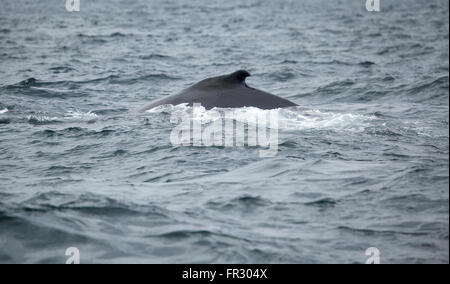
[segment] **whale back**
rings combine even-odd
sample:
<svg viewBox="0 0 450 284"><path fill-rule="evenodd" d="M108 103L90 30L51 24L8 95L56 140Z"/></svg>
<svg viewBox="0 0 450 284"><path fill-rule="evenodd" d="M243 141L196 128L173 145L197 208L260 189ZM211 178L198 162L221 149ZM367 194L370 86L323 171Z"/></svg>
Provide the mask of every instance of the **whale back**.
<svg viewBox="0 0 450 284"><path fill-rule="evenodd" d="M218 108L227 108L256 107L262 109L272 109L296 106L296 104L290 101L262 91L249 87L246 83L246 78L252 75L245 70L239 70L230 74L206 79L197 83L175 95L170 96L156 101L145 107L143 111L162 105L168 104L175 105L186 103L191 106L195 103L199 103L207 109Z"/></svg>
<svg viewBox="0 0 450 284"><path fill-rule="evenodd" d="M193 85L192 88L202 89L202 88L206 89L213 88L229 88L238 86L246 85L245 81L247 77L251 76L250 73L244 70L240 70L235 72L228 75L220 76L206 79L198 83Z"/></svg>

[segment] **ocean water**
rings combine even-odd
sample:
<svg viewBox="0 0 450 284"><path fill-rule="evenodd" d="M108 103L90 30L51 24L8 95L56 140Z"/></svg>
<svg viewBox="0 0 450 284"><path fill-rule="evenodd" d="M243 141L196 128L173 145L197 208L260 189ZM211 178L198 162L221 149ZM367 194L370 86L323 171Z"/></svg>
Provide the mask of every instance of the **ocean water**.
<svg viewBox="0 0 450 284"><path fill-rule="evenodd" d="M66 12L64 1L2 0L0 4L0 263L65 263L67 247L78 247L82 263L366 263L366 248L378 247L382 263L449 263L449 2L445 0L381 0L381 12L367 12L364 0L346 1L307 0L303 1L174 0L100 1L81 0L81 12ZM252 74L247 84L296 102L299 108L279 110L278 151L275 157L259 157L260 147L213 147L173 146L169 138L174 125L169 119L179 111L189 111L188 106L166 107L143 113L134 112L150 101L175 93L204 78L229 73L245 68ZM265 112L252 108L238 110L243 119ZM214 119L214 111L202 111L203 118Z"/></svg>

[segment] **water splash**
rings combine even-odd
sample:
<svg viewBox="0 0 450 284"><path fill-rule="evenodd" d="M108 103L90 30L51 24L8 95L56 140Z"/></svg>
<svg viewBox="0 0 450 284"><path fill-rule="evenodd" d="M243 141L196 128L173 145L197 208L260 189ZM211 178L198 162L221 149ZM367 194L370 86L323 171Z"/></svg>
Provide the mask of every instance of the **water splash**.
<svg viewBox="0 0 450 284"><path fill-rule="evenodd" d="M98 115L90 111L86 112L82 112L78 110L71 110L67 112L67 113L64 117L65 120L74 120L89 121L96 120L98 117Z"/></svg>
<svg viewBox="0 0 450 284"><path fill-rule="evenodd" d="M359 114L347 113L326 112L318 110L293 111L292 110L280 110L280 128L288 130L330 130L341 131L362 132L366 128L370 126L372 121L377 119L375 116L368 116Z"/></svg>
<svg viewBox="0 0 450 284"><path fill-rule="evenodd" d="M368 116L359 114L349 113L326 112L314 109L310 110L288 109L282 109L264 110L253 107L246 107L233 109L225 108L215 108L208 110L201 106L198 111L192 113L192 107L187 106L187 104L174 105L162 105L147 111L147 113L157 114L162 113L170 114L176 117L180 117L189 113L192 120L199 120L204 124L208 124L227 117L232 117L235 121L244 122L253 121L256 117L267 116L276 112L278 120L278 129L290 131L305 130L327 130L344 131L361 132L371 125L372 120L376 120L376 116Z"/></svg>
<svg viewBox="0 0 450 284"><path fill-rule="evenodd" d="M40 116L41 115L27 115L26 118L27 122L31 124L36 125L44 124L57 122L60 120L56 117L52 117L44 115Z"/></svg>
<svg viewBox="0 0 450 284"><path fill-rule="evenodd" d="M82 112L77 110L69 110L63 117L51 116L46 114L40 115L27 115L26 118L27 122L31 124L36 124L36 125L40 124L57 123L65 121L75 121L88 122L95 121L98 117L98 115L90 111L86 112Z"/></svg>

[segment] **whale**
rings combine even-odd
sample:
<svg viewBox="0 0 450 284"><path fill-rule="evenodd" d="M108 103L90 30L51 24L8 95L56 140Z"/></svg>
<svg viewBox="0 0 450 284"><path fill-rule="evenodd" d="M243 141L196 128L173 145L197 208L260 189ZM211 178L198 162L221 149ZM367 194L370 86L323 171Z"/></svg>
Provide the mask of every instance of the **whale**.
<svg viewBox="0 0 450 284"><path fill-rule="evenodd" d="M266 92L248 86L246 82L246 78L251 76L249 72L245 70L239 70L233 73L216 77L209 78L201 81L176 94L167 96L152 102L139 110L146 111L162 105L173 105L186 104L189 106L196 104L201 104L205 109L209 110L213 108L231 108L254 107L266 110L298 106L295 103L288 100Z"/></svg>

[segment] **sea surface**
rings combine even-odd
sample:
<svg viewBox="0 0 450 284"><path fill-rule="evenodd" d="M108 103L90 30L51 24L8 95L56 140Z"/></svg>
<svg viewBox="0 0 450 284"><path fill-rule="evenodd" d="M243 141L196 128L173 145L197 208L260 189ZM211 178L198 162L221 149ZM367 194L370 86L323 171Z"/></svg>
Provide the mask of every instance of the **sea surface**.
<svg viewBox="0 0 450 284"><path fill-rule="evenodd" d="M0 263L66 263L66 248L79 248L81 263L366 263L366 249L373 246L379 250L381 263L449 263L449 2L445 0L381 0L381 12L367 12L364 0L343 1L315 0L296 1L230 0L135 0L81 0L80 12L67 13L64 1L0 0ZM261 147L180 146L169 142L174 126L170 118L179 111L190 111L188 106L166 107L141 114L135 111L151 101L177 92L204 78L230 73L244 68L251 73L248 84L300 104L297 108L276 110L280 121L276 157L259 157ZM265 111L244 107L238 111L244 119ZM202 110L202 116L213 120L214 111Z"/></svg>

